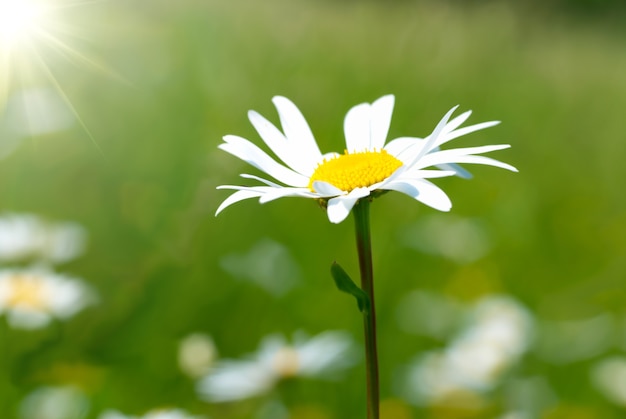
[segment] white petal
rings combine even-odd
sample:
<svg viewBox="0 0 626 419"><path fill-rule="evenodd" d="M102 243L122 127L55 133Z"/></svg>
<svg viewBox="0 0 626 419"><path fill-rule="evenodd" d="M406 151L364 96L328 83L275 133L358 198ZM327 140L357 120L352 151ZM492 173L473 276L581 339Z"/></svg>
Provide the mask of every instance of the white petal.
<svg viewBox="0 0 626 419"><path fill-rule="evenodd" d="M295 196L309 198L317 198L321 197L318 193L312 192L307 188L301 188L285 187L281 186L277 187L267 186L250 186L228 185L221 185L216 188L219 189L228 189L240 191L246 191L254 193L255 195L249 197L260 197L259 201L261 204L283 197Z"/></svg>
<svg viewBox="0 0 626 419"><path fill-rule="evenodd" d="M370 113L371 118L370 125L370 139L369 150L381 150L385 144L391 121L394 104L395 99L393 95L385 95L372 103Z"/></svg>
<svg viewBox="0 0 626 419"><path fill-rule="evenodd" d="M453 162L455 157L468 155L479 154L510 148L510 145L502 144L498 145L493 145L473 147L460 148L444 150L440 150L438 149L430 152L421 159L418 165L421 166L427 164L425 167L440 163L441 162L446 163Z"/></svg>
<svg viewBox="0 0 626 419"><path fill-rule="evenodd" d="M276 354L284 348L289 346L284 336L280 334L272 334L264 337L260 343L258 348L254 356L259 364L264 365L269 370L275 371L275 363Z"/></svg>
<svg viewBox="0 0 626 419"><path fill-rule="evenodd" d="M268 186L275 187L284 187L276 183L270 181L261 177L249 174L241 174L240 176L244 178L253 179L261 182Z"/></svg>
<svg viewBox="0 0 626 419"><path fill-rule="evenodd" d="M349 199L343 196L330 199L327 205L327 212L329 221L336 224L341 222L347 218L357 199Z"/></svg>
<svg viewBox="0 0 626 419"><path fill-rule="evenodd" d="M222 211L229 206L233 204L246 199L258 197L264 193L250 190L239 190L231 195L220 205L216 211L215 216L216 216Z"/></svg>
<svg viewBox="0 0 626 419"><path fill-rule="evenodd" d="M60 278L55 285L49 301L49 310L60 318L68 318L72 316L89 304L95 301L95 297L90 289L89 289L82 283L71 279Z"/></svg>
<svg viewBox="0 0 626 419"><path fill-rule="evenodd" d="M270 390L273 386L275 382L275 378L271 371L267 369L264 365L254 361L232 361L226 360L217 365L214 370L205 377L197 382L196 390L201 398L208 401L219 402L224 402L244 399L256 396L264 393Z"/></svg>
<svg viewBox="0 0 626 419"><path fill-rule="evenodd" d="M456 163L462 163L479 164L493 166L498 167L514 172L518 172L518 169L513 166L499 161L494 159L482 156L465 156L456 159Z"/></svg>
<svg viewBox="0 0 626 419"><path fill-rule="evenodd" d="M420 179L413 180L409 179L403 179L385 184L384 189L397 191L405 194L435 209L442 211L449 211L452 205L452 204L448 196L440 188L428 181Z"/></svg>
<svg viewBox="0 0 626 419"><path fill-rule="evenodd" d="M414 161L421 149L425 144L425 140L415 137L400 137L391 141L384 147L386 151L403 162L405 165ZM472 174L457 164L451 163L447 164L437 165L438 168L446 172L449 171L454 171L456 175L462 178L468 179L472 179ZM440 177L438 176L423 176L426 177ZM440 175L444 177L448 175ZM433 150L438 150L438 147Z"/></svg>
<svg viewBox="0 0 626 419"><path fill-rule="evenodd" d="M461 125L468 119L472 112L473 111L469 110L454 118L446 124L446 126L443 131L443 133L450 133Z"/></svg>
<svg viewBox="0 0 626 419"><path fill-rule="evenodd" d="M344 195L345 192L331 184L326 182L320 181L315 181L313 184L313 189L320 194L326 196L333 196Z"/></svg>
<svg viewBox="0 0 626 419"><path fill-rule="evenodd" d="M408 170L404 173L396 180L409 179L414 180L418 179L437 178L447 177L457 175L457 173L453 170L430 170Z"/></svg>
<svg viewBox="0 0 626 419"><path fill-rule="evenodd" d="M435 142L434 147L437 147L441 145L459 137L479 130L488 128L499 124L501 121L489 121L487 122L481 123L462 128L452 132L441 135L439 139Z"/></svg>
<svg viewBox="0 0 626 419"><path fill-rule="evenodd" d="M218 147L226 151L243 160L273 177L279 181L291 186L303 187L308 184L308 178L278 163L258 147L249 141L241 137L230 135L224 137L225 143L220 144Z"/></svg>
<svg viewBox="0 0 626 419"><path fill-rule="evenodd" d="M358 199L362 198L369 195L370 191L368 188L357 188L350 192L348 195L336 197L329 200L327 206L327 211L329 219L332 223L339 223L346 219Z"/></svg>
<svg viewBox="0 0 626 419"><path fill-rule="evenodd" d="M415 137L400 137L391 141L384 147L386 151L401 161L408 166L414 163L422 151L423 148L426 144L426 140Z"/></svg>
<svg viewBox="0 0 626 419"><path fill-rule="evenodd" d="M407 166L403 165L402 165L387 178L379 182L369 186L370 187L366 188L372 191L379 189L384 189L384 185L390 182L392 182L402 177L407 170Z"/></svg>
<svg viewBox="0 0 626 419"><path fill-rule="evenodd" d="M52 319L45 311L36 310L24 307L14 307L7 315L7 320L10 326L14 328L27 329L31 330L41 328L47 326Z"/></svg>
<svg viewBox="0 0 626 419"><path fill-rule="evenodd" d="M515 172L519 171L515 167L497 160L482 156L468 155L457 155L454 153L448 153L456 150L445 150L426 155L413 167L417 169L434 165L440 165L448 163L468 163L488 165L503 168Z"/></svg>
<svg viewBox="0 0 626 419"><path fill-rule="evenodd" d="M371 105L367 103L363 103L352 107L348 112L344 120L344 133L346 141L346 147L349 153L364 151L368 149L370 144L370 127Z"/></svg>
<svg viewBox="0 0 626 419"><path fill-rule="evenodd" d="M296 343L297 352L299 356L300 364L300 375L305 376L314 376L335 375L340 370L355 364L355 351L354 343L349 334L341 331L326 331L308 340Z"/></svg>
<svg viewBox="0 0 626 419"><path fill-rule="evenodd" d="M269 148L286 164L291 168L300 173L304 168L300 161L302 160L298 155L298 150L294 150L285 137L282 132L266 119L255 111L249 111L248 116L250 121Z"/></svg>
<svg viewBox="0 0 626 419"><path fill-rule="evenodd" d="M322 159L322 155L309 126L304 117L297 107L288 98L277 96L272 99L278 111L284 133L293 150L300 159L298 163L303 171L302 173L310 176L313 172L318 164Z"/></svg>
<svg viewBox="0 0 626 419"><path fill-rule="evenodd" d="M424 140L420 138L414 137L400 137L392 140L387 143L384 147L385 150L392 155L395 156L404 152L408 148L413 146L420 141L423 142Z"/></svg>
<svg viewBox="0 0 626 419"><path fill-rule="evenodd" d="M280 198L287 197L296 197L317 198L318 194L313 193L307 188L270 188L260 197L259 201L261 204L269 202Z"/></svg>
<svg viewBox="0 0 626 419"><path fill-rule="evenodd" d="M440 121L431 134L426 138L426 142L422 147L420 151L414 159L413 162L409 163L409 166L411 166L421 158L424 154L428 153L437 146L436 144L449 119L452 114L458 107L458 105L448 111Z"/></svg>
<svg viewBox="0 0 626 419"><path fill-rule="evenodd" d="M455 175L465 179L469 179L473 178L473 175L468 171L461 166L457 164L453 163L446 163L448 164L443 164L437 165L435 166L444 171L451 171L455 173Z"/></svg>

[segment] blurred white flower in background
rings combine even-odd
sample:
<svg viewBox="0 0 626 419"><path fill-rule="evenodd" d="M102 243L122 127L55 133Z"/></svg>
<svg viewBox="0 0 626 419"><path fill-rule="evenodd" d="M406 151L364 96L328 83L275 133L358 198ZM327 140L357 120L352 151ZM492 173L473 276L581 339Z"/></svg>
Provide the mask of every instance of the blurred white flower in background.
<svg viewBox="0 0 626 419"><path fill-rule="evenodd" d="M492 241L486 229L481 220L473 218L464 218L452 216L431 215L423 218L417 222L403 228L401 234L401 240L406 246L425 253L443 257L460 264L466 264L477 260L488 254L492 246Z"/></svg>
<svg viewBox="0 0 626 419"><path fill-rule="evenodd" d="M99 419L202 419L206 417L202 416L193 416L180 409L169 409L158 409L150 411L141 416L134 416L126 415L114 410L108 410L99 415Z"/></svg>
<svg viewBox="0 0 626 419"><path fill-rule="evenodd" d="M626 357L622 356L616 356L604 359L596 363L591 370L591 374L592 382L601 393L614 403L626 408Z"/></svg>
<svg viewBox="0 0 626 419"><path fill-rule="evenodd" d="M89 401L83 392L76 388L68 386L69 387L42 387L37 389L25 397L19 406L20 419L82 419L86 417L89 410Z"/></svg>
<svg viewBox="0 0 626 419"><path fill-rule="evenodd" d="M207 401L218 402L233 401L257 396L269 392L280 380L294 377L323 378L330 379L337 378L341 371L355 364L358 357L353 339L346 333L341 331L327 331L311 338L301 333L294 334L293 344L289 344L283 336L273 334L263 339L257 352L242 360L232 360L226 359L218 362L208 375L198 381L196 388L201 398Z"/></svg>
<svg viewBox="0 0 626 419"><path fill-rule="evenodd" d="M511 298L502 296L490 296L479 301L473 311L469 326L460 337L459 341L465 342L472 341L484 343L496 347L506 355L518 356L527 350L529 345L533 326L533 320L529 311L519 303Z"/></svg>
<svg viewBox="0 0 626 419"><path fill-rule="evenodd" d="M217 349L213 340L210 336L202 333L194 333L181 340L178 351L178 363L181 370L190 377L195 378L205 375L214 364L218 356Z"/></svg>
<svg viewBox="0 0 626 419"><path fill-rule="evenodd" d="M38 268L32 269L10 269L0 270L0 314L6 313L9 325L15 328L32 329L44 327L54 318L67 319L95 301L95 294L85 283L79 280Z"/></svg>
<svg viewBox="0 0 626 419"><path fill-rule="evenodd" d="M223 257L220 262L221 267L236 278L253 282L274 296L282 296L294 287L301 280L301 274L299 266L292 256L287 247L273 240L265 238L259 241L245 254L230 254Z"/></svg>
<svg viewBox="0 0 626 419"><path fill-rule="evenodd" d="M83 253L85 248L87 235L84 229L77 223L70 222L50 223L33 214L5 214L0 217L0 262L30 260L43 260L57 263L69 261Z"/></svg>
<svg viewBox="0 0 626 419"><path fill-rule="evenodd" d="M501 296L490 296L479 301L470 314L468 324L452 341L446 348L421 355L409 366L405 384L402 390L407 399L417 404L470 404L478 402L481 394L494 388L503 376L520 358L528 348L531 337L533 323L529 312L517 302L509 298Z"/></svg>
<svg viewBox="0 0 626 419"><path fill-rule="evenodd" d="M75 123L75 117L64 101L59 92L51 88L32 87L30 88L16 91L8 100L4 112L0 109L0 159L7 156L17 148L21 140L32 137L50 134L68 129Z"/></svg>

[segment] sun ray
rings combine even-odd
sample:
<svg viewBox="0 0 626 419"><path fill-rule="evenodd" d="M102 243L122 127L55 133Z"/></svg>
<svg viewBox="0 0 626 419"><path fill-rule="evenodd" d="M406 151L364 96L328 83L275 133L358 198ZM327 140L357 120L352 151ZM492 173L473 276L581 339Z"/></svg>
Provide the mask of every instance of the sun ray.
<svg viewBox="0 0 626 419"><path fill-rule="evenodd" d="M61 98L76 119L76 120L88 136L100 154L104 157L104 153L79 113L55 76L43 58L35 51L35 55L42 70Z"/></svg>
<svg viewBox="0 0 626 419"><path fill-rule="evenodd" d="M93 58L86 55L64 43L58 38L45 31L40 34L42 42L46 42L49 47L69 61L78 66L83 65L89 68L108 77L113 78L126 84L130 84L130 82L118 73L114 71L109 67Z"/></svg>
<svg viewBox="0 0 626 419"><path fill-rule="evenodd" d="M72 45L72 40L85 40L62 12L68 9L105 2L109 0L0 0L0 117L3 112L11 95L17 90L30 86L39 84L38 79L45 80L57 93L76 121L85 132L102 156L103 152L64 88L60 79L55 75L45 52L49 51L77 67L84 67L124 84L130 84L126 79L101 62L83 53Z"/></svg>

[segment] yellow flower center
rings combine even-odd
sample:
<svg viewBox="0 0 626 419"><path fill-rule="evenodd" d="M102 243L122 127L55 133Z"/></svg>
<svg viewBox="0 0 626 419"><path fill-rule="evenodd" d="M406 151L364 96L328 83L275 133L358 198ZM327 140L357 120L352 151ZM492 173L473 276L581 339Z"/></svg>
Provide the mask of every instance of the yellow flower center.
<svg viewBox="0 0 626 419"><path fill-rule="evenodd" d="M295 349L288 347L284 347L279 349L275 355L273 361L273 366L276 372L280 377L285 378L289 378L297 375L300 368L300 363L299 356Z"/></svg>
<svg viewBox="0 0 626 419"><path fill-rule="evenodd" d="M317 181L322 181L330 184L346 192L350 192L354 189L361 187L368 187L386 179L394 173L398 168L402 166L402 162L384 150L377 151L368 151L353 153L349 154L346 150L342 155L326 160L319 164L310 179L308 188L314 192L313 183Z"/></svg>
<svg viewBox="0 0 626 419"><path fill-rule="evenodd" d="M45 310L47 305L46 304L45 292L42 281L36 279L36 277L21 275L16 275L10 278L10 290L7 305L10 307L17 307L19 306L26 307L37 310Z"/></svg>

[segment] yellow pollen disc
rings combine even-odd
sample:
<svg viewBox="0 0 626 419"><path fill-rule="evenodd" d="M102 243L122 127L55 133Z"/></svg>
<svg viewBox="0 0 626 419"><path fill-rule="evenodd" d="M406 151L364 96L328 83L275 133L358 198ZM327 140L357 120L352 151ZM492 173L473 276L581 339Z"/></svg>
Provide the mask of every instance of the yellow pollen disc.
<svg viewBox="0 0 626 419"><path fill-rule="evenodd" d="M384 150L378 151L369 151L353 153L345 153L336 157L326 160L319 164L310 179L308 187L313 192L313 183L317 181L324 181L346 192L350 192L354 189L361 187L368 187L386 179L394 173L398 168L402 166L402 162Z"/></svg>
<svg viewBox="0 0 626 419"><path fill-rule="evenodd" d="M10 278L10 288L8 300L8 307L14 307L21 306L37 310L42 310L46 308L45 290L43 288L43 284L34 277L18 275Z"/></svg>
<svg viewBox="0 0 626 419"><path fill-rule="evenodd" d="M298 372L300 367L299 355L293 348L285 347L278 350L274 357L273 362L273 367L280 377L287 378L295 376Z"/></svg>

